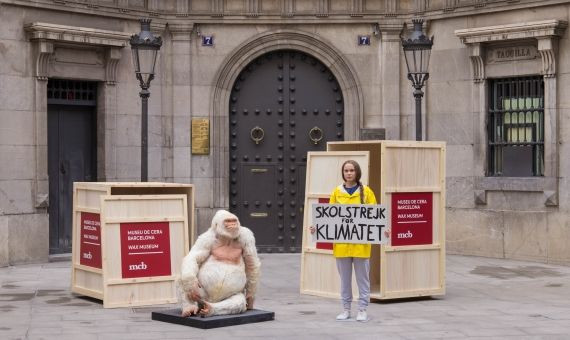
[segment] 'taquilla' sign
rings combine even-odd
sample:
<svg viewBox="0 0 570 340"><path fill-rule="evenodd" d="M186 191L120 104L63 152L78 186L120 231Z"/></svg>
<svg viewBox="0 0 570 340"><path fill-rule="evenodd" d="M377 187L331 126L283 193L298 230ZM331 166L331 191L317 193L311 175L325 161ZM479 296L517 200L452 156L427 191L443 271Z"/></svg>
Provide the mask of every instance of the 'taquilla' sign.
<svg viewBox="0 0 570 340"><path fill-rule="evenodd" d="M487 50L487 62L489 63L506 61L527 60L534 59L538 57L538 51L536 46L532 45L516 45L518 46L489 47Z"/></svg>

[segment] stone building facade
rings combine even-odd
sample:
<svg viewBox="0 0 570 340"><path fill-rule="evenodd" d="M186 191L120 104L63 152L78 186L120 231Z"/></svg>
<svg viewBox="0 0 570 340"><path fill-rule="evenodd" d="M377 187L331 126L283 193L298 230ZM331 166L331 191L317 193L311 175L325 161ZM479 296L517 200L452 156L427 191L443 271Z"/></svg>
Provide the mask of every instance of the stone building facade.
<svg viewBox="0 0 570 340"><path fill-rule="evenodd" d="M570 265L570 163L565 142L570 134L570 101L564 93L570 83L570 42L567 28L570 1L548 0L91 0L0 0L0 266L48 260L48 256L69 249L65 236L54 234L56 212L70 203L58 198L66 184L47 175L76 172L67 157L71 153L82 160L81 177L73 180L137 181L140 177L140 90L134 75L128 38L140 30L139 18L152 17L152 31L163 38L155 79L151 82L149 112L149 180L196 184L197 231L204 232L215 209L233 207L233 110L238 86L271 80L261 76L272 58L289 58L285 92L290 111L299 92L309 93L309 100L331 95L334 104L322 103L323 122L330 115L336 139L355 140L366 138L415 139L415 106L399 37L410 29L413 17L425 18L425 33L435 37L423 105L423 139L447 141L447 252L519 259ZM205 118L210 126L208 154L192 153L191 123ZM316 74L302 81L302 75L311 73L311 64L329 77L331 92L313 92L327 84ZM300 238L300 229L292 224L285 238ZM292 145L294 123L284 129ZM275 247L272 251L298 251L298 247ZM248 181L239 190L260 190ZM294 66L308 68L294 77ZM296 211L293 200L286 213ZM304 174L290 180L303 182ZM88 111L81 122L73 120Z"/></svg>

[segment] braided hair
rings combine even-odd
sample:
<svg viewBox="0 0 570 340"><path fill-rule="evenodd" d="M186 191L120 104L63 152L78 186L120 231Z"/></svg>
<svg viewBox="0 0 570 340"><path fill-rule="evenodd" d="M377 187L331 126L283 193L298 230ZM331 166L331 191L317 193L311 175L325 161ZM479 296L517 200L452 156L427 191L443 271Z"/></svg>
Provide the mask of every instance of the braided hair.
<svg viewBox="0 0 570 340"><path fill-rule="evenodd" d="M346 182L346 180L344 176L344 168L346 164L350 164L354 166L355 172L356 182L360 191L360 200L361 204L365 204L364 197L364 189L362 184L360 181L362 174L362 172L360 166L356 161L352 160L347 160L342 164L341 169L341 174L344 181Z"/></svg>

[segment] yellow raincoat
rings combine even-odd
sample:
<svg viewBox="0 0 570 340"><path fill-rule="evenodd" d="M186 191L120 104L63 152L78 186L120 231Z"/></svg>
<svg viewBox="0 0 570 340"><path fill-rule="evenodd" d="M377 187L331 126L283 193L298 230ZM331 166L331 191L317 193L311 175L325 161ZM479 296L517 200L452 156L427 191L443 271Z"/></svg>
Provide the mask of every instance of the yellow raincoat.
<svg viewBox="0 0 570 340"><path fill-rule="evenodd" d="M369 258L371 254L371 244L358 244L336 243L333 246L333 255L336 257L346 257ZM361 204L360 197L360 189L358 189L352 194L348 194L342 185L338 185L331 194L329 202L331 204ZM377 204L376 198L373 191L367 186L363 185L364 193L364 204Z"/></svg>

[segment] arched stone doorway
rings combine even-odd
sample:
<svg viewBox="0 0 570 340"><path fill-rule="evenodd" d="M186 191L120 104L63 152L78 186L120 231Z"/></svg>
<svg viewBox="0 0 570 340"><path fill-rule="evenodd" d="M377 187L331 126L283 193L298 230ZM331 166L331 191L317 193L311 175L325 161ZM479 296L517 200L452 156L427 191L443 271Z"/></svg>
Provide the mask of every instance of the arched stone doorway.
<svg viewBox="0 0 570 340"><path fill-rule="evenodd" d="M317 59L303 52L292 50L277 50L263 55L250 62L241 72L234 83L229 101L230 157L229 166L230 210L240 217L241 222L252 230L256 236L258 249L262 252L299 252L301 248L306 162L307 151L325 151L327 141L344 140L344 100L338 82L330 70Z"/></svg>
<svg viewBox="0 0 570 340"><path fill-rule="evenodd" d="M233 87L241 72L255 59L265 54L279 50L293 50L304 53L314 58L324 65L336 79L343 97L344 130L343 135L344 140L356 140L363 116L363 101L361 88L355 76L356 73L346 58L329 43L317 34L293 30L276 30L258 34L242 44L226 58L215 77L216 81L211 103L212 139L211 143L213 162L213 187L212 196L214 208L230 208L230 118L230 99ZM283 251L290 252L289 248ZM304 176L302 180L304 186Z"/></svg>

